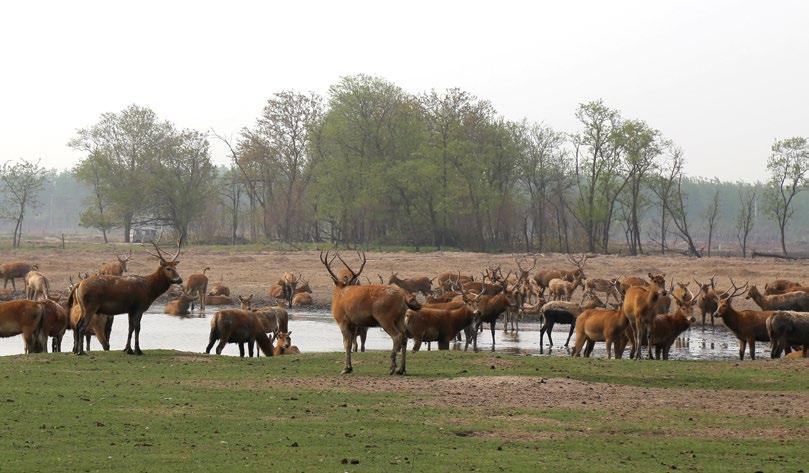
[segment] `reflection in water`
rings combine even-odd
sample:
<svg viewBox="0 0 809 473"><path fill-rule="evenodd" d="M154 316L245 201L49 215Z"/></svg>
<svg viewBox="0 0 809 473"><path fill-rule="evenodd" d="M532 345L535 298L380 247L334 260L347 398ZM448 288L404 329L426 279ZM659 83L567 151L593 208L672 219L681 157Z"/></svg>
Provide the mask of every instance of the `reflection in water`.
<svg viewBox="0 0 809 473"><path fill-rule="evenodd" d="M144 315L141 326L142 349L170 349L193 352L203 352L207 344L210 327L210 316L216 311L209 309L206 317L181 318L162 314L163 306L155 306L150 312ZM698 327L681 334L671 351L671 359L734 359L738 357L738 342L733 334L723 327L717 326L702 330ZM341 334L327 311L300 311L292 310L290 320L290 328L293 332L293 343L304 352L326 352L343 350ZM498 324L495 343L498 352L517 354L539 355L539 323L524 322L520 324L520 333L502 332L502 325ZM551 349L546 348L544 356L570 356L570 350L562 347L570 326L557 324L554 328L555 346ZM390 338L379 327L368 331L366 350L390 350L392 345ZM111 340L112 349L123 349L126 341L127 316L121 315L115 317ZM23 352L23 343L20 336L0 339L0 355L19 354ZM491 349L491 333L488 327L478 337L478 349L487 351ZM62 350L70 352L73 343L72 332L68 331L63 341ZM593 353L596 358L605 356L604 343L597 343ZM238 346L229 344L222 354L238 356ZM463 349L464 343L451 344L452 349ZM98 342L93 338L92 349L100 349ZM575 333L570 343L570 349L575 345Z"/></svg>

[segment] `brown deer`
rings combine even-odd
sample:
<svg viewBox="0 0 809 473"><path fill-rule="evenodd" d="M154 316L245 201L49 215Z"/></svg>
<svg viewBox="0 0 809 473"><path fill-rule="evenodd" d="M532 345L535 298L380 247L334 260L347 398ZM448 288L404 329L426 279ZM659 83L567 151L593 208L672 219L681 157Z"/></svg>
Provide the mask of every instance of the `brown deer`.
<svg viewBox="0 0 809 473"><path fill-rule="evenodd" d="M714 326L714 315L719 304L719 295L715 288L715 279L716 275L713 275L706 284L701 283L695 279L694 280L700 290L697 296L698 303L697 304L701 312L701 323L704 329L706 317L706 313L710 315L711 326Z"/></svg>
<svg viewBox="0 0 809 473"><path fill-rule="evenodd" d="M0 303L0 338L6 338L22 334L26 354L45 351L46 341L45 333L43 329L45 310L44 302L36 302L28 300L17 300Z"/></svg>
<svg viewBox="0 0 809 473"><path fill-rule="evenodd" d="M694 294L689 290L690 282L685 283L677 282L675 287L670 290L671 295L677 302L681 301L688 302L694 299ZM673 279L671 284L674 284Z"/></svg>
<svg viewBox="0 0 809 473"><path fill-rule="evenodd" d="M109 343L114 317L102 314L96 314L89 326L86 327L84 333L84 342L86 346L86 351L90 351L91 345L91 337L95 336L104 351L108 351L110 347ZM73 352L77 353L78 349L75 345L76 328L82 317L81 307L76 300L76 289L79 283L74 283L71 275L66 308L68 308L68 328L74 331L74 343ZM88 273L80 274L78 276L79 282L89 277Z"/></svg>
<svg viewBox="0 0 809 473"><path fill-rule="evenodd" d="M184 289L184 293L199 301L200 311L205 312L207 289L209 280L205 273L211 268L206 266L201 273L195 273L190 275L186 280ZM190 309L193 310L193 302Z"/></svg>
<svg viewBox="0 0 809 473"><path fill-rule="evenodd" d="M238 343L240 356L244 357L244 345L247 344L252 358L253 343L257 344L260 350L267 356L273 356L273 348L270 338L266 335L263 323L259 316L253 311L237 309L228 309L215 312L211 320L211 328L209 336L209 343L206 348L206 354L209 354L214 344L219 341L215 352L219 356L227 343Z"/></svg>
<svg viewBox="0 0 809 473"><path fill-rule="evenodd" d="M389 278L388 283L390 285L396 285L412 294L420 293L427 297L431 295L432 281L427 277L418 277L403 279L399 278L397 273L393 272Z"/></svg>
<svg viewBox="0 0 809 473"><path fill-rule="evenodd" d="M36 300L40 295L46 300L50 298L49 293L49 283L47 278L43 274L38 271L30 271L25 275L24 282L25 282L26 298L30 300Z"/></svg>
<svg viewBox="0 0 809 473"><path fill-rule="evenodd" d="M230 296L220 295L210 295L210 294L205 297L206 306L213 306L234 305L234 300Z"/></svg>
<svg viewBox="0 0 809 473"><path fill-rule="evenodd" d="M129 277L102 275L92 276L80 282L76 292L76 298L81 308L81 319L74 333L74 345L78 345L77 355L85 354L79 338L84 334L85 328L91 325L96 314L103 314L109 316L126 313L129 319L127 343L124 351L128 354L143 355L139 343L140 323L144 312L150 307L154 300L168 290L172 284L182 284L182 279L176 269L180 252L180 246L178 241L176 253L168 259L156 244L152 241L157 253L148 253L159 259L159 266L153 273L143 277ZM135 337L134 351L132 347L133 332Z"/></svg>
<svg viewBox="0 0 809 473"><path fill-rule="evenodd" d="M515 283L521 281L530 281L530 272L536 268L537 260L537 256L532 256L532 263L530 268L526 268L522 266L522 262L516 256L512 255L514 259L517 266L517 272L515 273L516 279Z"/></svg>
<svg viewBox="0 0 809 473"><path fill-rule="evenodd" d="M477 352L477 333L482 327L483 323L489 323L491 332L492 342L491 351L495 351L495 328L498 318L508 310L517 307L517 302L508 286L507 278L500 283L501 291L497 294L492 296L488 295L480 295L475 298L470 298L469 303L472 310L480 313L477 321L471 331L467 332L465 349L468 348L470 338L472 339L473 345L473 350ZM469 337L471 332L474 332L474 337Z"/></svg>
<svg viewBox="0 0 809 473"><path fill-rule="evenodd" d="M647 280L640 277L634 276L627 276L623 275L617 278L617 282L616 287L621 295L625 294L627 290L631 287L640 286L645 286L649 283Z"/></svg>
<svg viewBox="0 0 809 473"><path fill-rule="evenodd" d="M292 307L298 308L299 307L311 306L313 304L313 300L311 294L307 292L299 292L294 295L292 302Z"/></svg>
<svg viewBox="0 0 809 473"><path fill-rule="evenodd" d="M280 332L276 340L276 344L273 350L273 356L277 356L295 354L300 354L300 351L297 346L291 344L290 336L292 332Z"/></svg>
<svg viewBox="0 0 809 473"><path fill-rule="evenodd" d="M0 265L0 277L2 277L4 281L3 289L7 288L7 283L11 280L13 293L16 291L15 279L24 279L26 275L31 271L37 271L39 268L37 264L30 264L22 262L11 262Z"/></svg>
<svg viewBox="0 0 809 473"><path fill-rule="evenodd" d="M743 361L746 346L749 345L750 358L755 360L755 341L766 342L770 340L766 324L767 319L773 315L773 311L746 310L738 311L732 307L732 300L745 292L748 287L748 283L738 288L731 278L731 288L723 294L719 301L718 307L714 315L721 318L726 326L734 333L739 340L740 344L739 356Z"/></svg>
<svg viewBox="0 0 809 473"><path fill-rule="evenodd" d="M62 304L55 300L51 299L47 299L43 301L44 313L43 327L45 339L48 337L52 338L51 348L53 353L61 352L61 343L69 323L67 304ZM45 345L42 350L45 351Z"/></svg>
<svg viewBox="0 0 809 473"><path fill-rule="evenodd" d="M132 258L132 251L130 250L127 256L117 254L117 252L113 253L117 261L113 262L108 262L102 263L98 275L104 275L121 276L128 271L127 266L128 261Z"/></svg>
<svg viewBox="0 0 809 473"><path fill-rule="evenodd" d="M802 290L804 290L804 286L801 283L784 279L778 279L764 285L764 295L775 295Z"/></svg>
<svg viewBox="0 0 809 473"><path fill-rule="evenodd" d="M583 266L589 257L586 254L577 258L568 253L567 258L572 264L576 266L576 269L572 270L551 269L538 271L535 275L534 279L539 289L539 295L544 297L545 291L549 286L550 281L554 279L563 279L572 283L578 275L582 279L586 279L583 269Z"/></svg>
<svg viewBox="0 0 809 473"><path fill-rule="evenodd" d="M178 297L168 302L165 307L164 311L167 315L184 316L189 316L192 309L193 311L193 302L197 300L198 294L190 294L185 291L181 291Z"/></svg>
<svg viewBox="0 0 809 473"><path fill-rule="evenodd" d="M582 312L576 321L576 341L571 356L578 357L582 355L589 357L596 342L606 342L607 359L611 359L614 349L616 358L622 358L623 349L618 350L627 330L632 330L629 318L621 310L599 309L589 309Z"/></svg>
<svg viewBox="0 0 809 473"><path fill-rule="evenodd" d="M786 311L776 311L766 322L768 332L772 345L771 357L776 358L780 357L783 350L789 355L792 346L802 346L801 352L806 352L809 345L809 313Z"/></svg>
<svg viewBox="0 0 809 473"><path fill-rule="evenodd" d="M325 255L321 252L320 259L333 281L334 287L332 297L332 314L342 333L346 355L343 373L351 373L353 369L351 362L351 353L352 343L356 336L357 328L379 326L383 328L393 340L393 348L391 354L390 374L396 373L402 375L406 374L406 351L407 339L405 331L404 316L408 308L418 310L421 306L397 286L375 285L356 285L367 261L363 252L357 252L362 262L358 272L353 271L337 252L330 259L328 250ZM347 273L341 273L342 277L338 277L330 267L337 257L346 268ZM397 369L396 356L401 351L401 366Z"/></svg>
<svg viewBox="0 0 809 473"><path fill-rule="evenodd" d="M551 300L562 301L570 301L574 292L582 283L582 273L575 275L573 282L568 281L560 278L556 278L549 281L548 286Z"/></svg>
<svg viewBox="0 0 809 473"><path fill-rule="evenodd" d="M636 360L642 359L642 340L648 340L654 318L658 312L657 302L661 297L666 295L665 282L662 275L653 276L650 272L650 281L648 285L642 286L631 286L626 291L622 307L622 311L630 320L638 353ZM651 344L648 348L651 357Z"/></svg>
<svg viewBox="0 0 809 473"><path fill-rule="evenodd" d="M686 300L675 298L679 309L672 314L659 314L653 319L651 330L651 339L646 341L655 349L654 355L655 359L659 359L668 360L671 347L682 332L688 329L697 320L693 316L693 308L696 303L694 299ZM628 340L632 337L633 333L629 330L617 349L622 353ZM630 358L634 358L637 354L637 346L633 344L630 354Z"/></svg>
<svg viewBox="0 0 809 473"><path fill-rule="evenodd" d="M542 306L541 311L543 323L540 329L540 353L544 353L544 336L546 333L549 341L549 347L553 347L552 334L553 328L555 324L570 324L569 334L564 347L568 347L571 338L576 326L578 317L582 311L599 307L604 307L603 303L593 293L593 298L586 295L581 304L568 301L551 301Z"/></svg>
<svg viewBox="0 0 809 473"><path fill-rule="evenodd" d="M271 342L275 339L279 332L288 330L288 312L280 305L273 307L265 307L258 309L252 309L253 293L246 298L240 295L237 296L240 303L241 310L252 311L259 319L263 327L265 334L273 334L270 338ZM250 357L253 357L253 342L248 342ZM260 356L260 351L256 350L256 357Z"/></svg>
<svg viewBox="0 0 809 473"><path fill-rule="evenodd" d="M438 341L438 350L448 350L450 344L463 329L471 325L476 325L480 317L480 310L474 310L466 304L449 303L444 308L439 306L423 307L418 310L409 309L405 316L405 323L408 337L414 339L413 351L417 352L423 342Z"/></svg>
<svg viewBox="0 0 809 473"><path fill-rule="evenodd" d="M768 296L761 294L755 285L749 287L746 299L751 299L763 310L781 310L805 312L809 310L809 293L800 291Z"/></svg>
<svg viewBox="0 0 809 473"><path fill-rule="evenodd" d="M447 291L454 291L458 286L474 282L474 277L465 275L461 275L458 273L445 272L438 275L436 279L439 287L440 287Z"/></svg>
<svg viewBox="0 0 809 473"><path fill-rule="evenodd" d="M209 296L222 296L231 297L230 289L223 283L223 277L221 277L219 281L214 282L211 289L208 293Z"/></svg>
<svg viewBox="0 0 809 473"><path fill-rule="evenodd" d="M600 278L589 278L584 283L584 289L596 293L601 293L605 294L605 303L609 303L611 296L618 302L621 302L621 295L616 286L618 285L618 279L612 279L612 280Z"/></svg>

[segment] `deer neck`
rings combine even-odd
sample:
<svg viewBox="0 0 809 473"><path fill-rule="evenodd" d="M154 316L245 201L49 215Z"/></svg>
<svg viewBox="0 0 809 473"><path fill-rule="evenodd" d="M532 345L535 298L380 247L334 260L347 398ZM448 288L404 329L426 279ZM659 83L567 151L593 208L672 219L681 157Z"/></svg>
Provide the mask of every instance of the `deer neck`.
<svg viewBox="0 0 809 473"><path fill-rule="evenodd" d="M172 283L166 277L161 267L158 267L153 273L145 277L148 286L151 302L168 290Z"/></svg>
<svg viewBox="0 0 809 473"><path fill-rule="evenodd" d="M754 301L757 304L763 309L765 305L767 302L764 297L760 292L756 290L757 291L751 292L749 293L751 297Z"/></svg>

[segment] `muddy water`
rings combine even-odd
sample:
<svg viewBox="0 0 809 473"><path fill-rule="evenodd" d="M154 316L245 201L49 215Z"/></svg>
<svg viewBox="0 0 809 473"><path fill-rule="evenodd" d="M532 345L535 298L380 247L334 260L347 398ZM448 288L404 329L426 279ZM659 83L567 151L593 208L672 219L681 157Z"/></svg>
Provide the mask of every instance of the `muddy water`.
<svg viewBox="0 0 809 473"><path fill-rule="evenodd" d="M141 349L171 349L192 352L204 352L208 339L212 310L208 309L208 317L179 318L162 314L163 306L156 306L144 316L141 325ZM304 352L326 352L343 350L340 332L327 311L295 311L290 313L289 327L292 332L292 341ZM737 359L739 346L737 339L725 327L707 328L703 331L700 326L696 326L678 339L671 351L672 359ZM522 323L518 334L503 332L501 322L495 332L496 350L509 353L542 356L567 356L570 352L563 347L570 327L556 324L553 334L555 348L549 350L547 336L544 341L546 347L543 355L539 355L539 323ZM390 350L392 341L380 328L369 329L366 345L367 350ZM122 349L126 343L127 317L123 315L115 318L111 339L112 349ZM18 354L24 352L21 336L0 339L0 355ZM491 347L491 333L487 327L479 336L479 349L488 351ZM62 351L70 351L72 347L72 332L68 331L62 345ZM238 355L237 345L228 344L223 354ZM599 342L594 350L594 356L605 356L604 344ZM767 344L758 344L758 354L763 355ZM100 349L98 342L93 338L91 349ZM458 344L452 349L463 349L463 344ZM575 333L569 345L574 346Z"/></svg>

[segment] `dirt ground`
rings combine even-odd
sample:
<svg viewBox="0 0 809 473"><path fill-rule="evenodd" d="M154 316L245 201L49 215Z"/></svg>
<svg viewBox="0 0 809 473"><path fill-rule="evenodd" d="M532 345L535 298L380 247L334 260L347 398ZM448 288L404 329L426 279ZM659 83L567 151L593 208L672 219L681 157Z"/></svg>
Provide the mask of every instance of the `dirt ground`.
<svg viewBox="0 0 809 473"><path fill-rule="evenodd" d="M273 251L245 252L237 250L192 247L183 251L178 269L184 277L210 266L209 275L211 282L221 280L230 287L232 294L255 294L256 298L267 301L267 289L287 270L298 273L311 284L316 305L328 308L333 284L319 259L319 253L315 251ZM809 265L799 261L785 261L769 258L745 259L729 257L693 258L678 255L626 257L604 255L589 259L584 267L588 277L616 277L622 275L644 275L649 272L661 272L677 281L690 281L694 289L693 277L703 282L716 273L718 288L723 289L729 286L728 276L740 284L748 281L760 286L769 281L783 277L809 283ZM369 252L363 276L376 283L380 274L386 279L395 271L402 277L421 276L425 275L431 277L446 271L475 275L479 280L481 270L487 266L502 266L504 272L517 269L514 258L510 255L463 252L444 252L422 253L397 252L389 253ZM67 285L69 276L81 272L95 273L102 262L113 259L110 251L69 248L65 250L8 250L0 252L0 262L25 261L38 263L42 272L50 278L51 288L62 291ZM144 275L156 269L156 260L135 245L134 255L129 264L129 273ZM563 254L545 254L538 258L537 269L572 267ZM359 267L356 255L350 251L343 251L344 257L355 270ZM751 301L740 300L737 304L740 308L753 307ZM22 281L18 281L18 290L22 290Z"/></svg>

